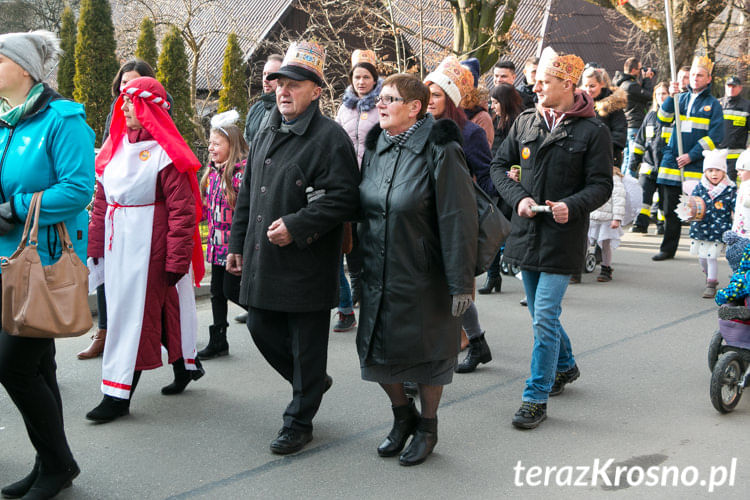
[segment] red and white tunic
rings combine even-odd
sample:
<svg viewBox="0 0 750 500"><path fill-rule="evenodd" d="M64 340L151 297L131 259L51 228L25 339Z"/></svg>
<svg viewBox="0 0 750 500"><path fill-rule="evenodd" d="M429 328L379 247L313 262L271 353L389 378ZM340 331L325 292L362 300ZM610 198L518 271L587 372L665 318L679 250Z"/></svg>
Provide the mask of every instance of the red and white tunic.
<svg viewBox="0 0 750 500"><path fill-rule="evenodd" d="M134 370L152 369L162 365L161 352L162 346L166 347L170 363L182 357L188 370L195 369L197 318L190 265L193 244L192 235L195 228L195 206L188 173L178 172L161 146L142 130L138 134L128 133L98 180L89 237L89 257L103 258L108 322L103 362L102 393L119 398L129 398ZM176 286L168 286L168 273L185 274Z"/></svg>

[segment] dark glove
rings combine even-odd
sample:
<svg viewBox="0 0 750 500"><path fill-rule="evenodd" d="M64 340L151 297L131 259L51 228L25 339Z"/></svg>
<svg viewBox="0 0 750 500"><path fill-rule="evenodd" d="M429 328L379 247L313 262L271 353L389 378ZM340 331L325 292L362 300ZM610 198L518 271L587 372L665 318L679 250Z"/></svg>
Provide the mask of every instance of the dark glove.
<svg viewBox="0 0 750 500"><path fill-rule="evenodd" d="M10 202L6 202L0 205L0 237L8 233L12 230L15 225L15 217L14 217Z"/></svg>
<svg viewBox="0 0 750 500"><path fill-rule="evenodd" d="M185 274L183 273L166 272L167 278L167 282L168 286L175 286Z"/></svg>

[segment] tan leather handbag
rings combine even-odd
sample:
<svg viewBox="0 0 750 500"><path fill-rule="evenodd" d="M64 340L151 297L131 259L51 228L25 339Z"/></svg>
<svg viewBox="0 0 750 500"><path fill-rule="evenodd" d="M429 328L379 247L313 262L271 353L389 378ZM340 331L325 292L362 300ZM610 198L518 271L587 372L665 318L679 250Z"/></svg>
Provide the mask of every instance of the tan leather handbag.
<svg viewBox="0 0 750 500"><path fill-rule="evenodd" d="M38 338L55 338L80 336L91 329L93 322L88 303L88 269L75 253L65 224L61 222L55 225L62 247L62 255L55 264L43 267L37 250L40 209L43 191L33 195L20 244L11 257L0 257L0 267L2 274L2 329L11 335Z"/></svg>

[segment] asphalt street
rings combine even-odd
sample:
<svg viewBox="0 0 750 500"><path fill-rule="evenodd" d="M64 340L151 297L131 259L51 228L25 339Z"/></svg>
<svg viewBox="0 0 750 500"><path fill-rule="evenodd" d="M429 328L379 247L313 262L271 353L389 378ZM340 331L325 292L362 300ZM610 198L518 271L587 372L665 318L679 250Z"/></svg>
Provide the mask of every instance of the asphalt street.
<svg viewBox="0 0 750 500"><path fill-rule="evenodd" d="M706 360L708 342L717 325L715 302L700 298L704 281L696 259L688 255L686 236L676 259L655 264L650 258L657 250L660 236L628 234L614 254L614 281L597 284L596 273L584 275L582 284L569 286L563 305L563 324L570 336L582 376L549 403L548 418L537 430L521 431L511 426L529 370L532 336L528 310L518 304L523 295L521 282L506 275L501 293L476 297L481 319L494 359L471 374L456 375L445 391L439 414L439 443L427 463L410 469L376 455L376 448L390 428L392 416L387 398L376 384L361 381L353 333L331 333L328 364L334 382L316 418L313 443L297 455L282 457L271 454L268 446L281 426L281 415L291 396L290 386L261 358L244 325L232 324L229 334L230 356L205 362L206 375L178 396L162 396L159 389L173 379L169 366L143 374L131 407L131 415L109 424L93 425L83 416L100 401L100 360L78 361L74 354L89 344L88 336L57 341L58 376L64 402L67 434L82 473L60 499L408 498L705 498L714 479L715 494L723 498L748 498L750 491L750 451L746 447L750 410L750 395L743 399L732 414L720 415L708 400L710 375ZM18 413L4 391L0 390L0 484L7 484L27 474L35 456ZM199 301L199 348L207 341L211 314L208 300ZM720 286L726 284L730 267L721 259ZM617 466L624 467L619 484L614 484ZM661 483L664 467L673 472ZM661 474L652 486L649 473Z"/></svg>

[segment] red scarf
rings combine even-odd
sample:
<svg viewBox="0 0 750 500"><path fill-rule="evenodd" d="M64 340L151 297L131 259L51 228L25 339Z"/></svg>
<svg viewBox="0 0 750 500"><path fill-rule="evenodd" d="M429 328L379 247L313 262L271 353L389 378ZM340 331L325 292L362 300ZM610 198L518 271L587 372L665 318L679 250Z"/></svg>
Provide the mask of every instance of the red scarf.
<svg viewBox="0 0 750 500"><path fill-rule="evenodd" d="M183 139L168 113L169 104L166 99L166 91L158 81L150 77L141 77L130 81L115 103L108 137L96 158L95 165L97 175L101 177L106 167L112 159L128 130L122 110L123 96L127 94L133 104L136 116L143 127L164 150L178 171L188 173L195 202L196 220L193 236L192 262L195 284L199 286L205 272L201 238L198 225L202 218L202 203L197 178L197 172L201 167L200 162Z"/></svg>

